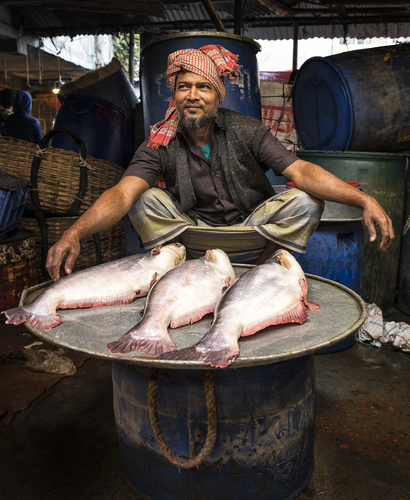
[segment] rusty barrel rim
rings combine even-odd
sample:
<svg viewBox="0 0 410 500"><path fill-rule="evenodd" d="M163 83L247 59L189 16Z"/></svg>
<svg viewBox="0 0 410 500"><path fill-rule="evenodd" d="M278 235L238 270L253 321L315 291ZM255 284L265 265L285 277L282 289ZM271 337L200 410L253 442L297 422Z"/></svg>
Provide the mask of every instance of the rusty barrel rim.
<svg viewBox="0 0 410 500"><path fill-rule="evenodd" d="M165 35L159 36L148 42L144 46L141 50L141 57L143 56L145 51L151 48L156 45L170 40L183 39L194 37L197 38L205 38L207 39L215 37L245 43L251 46L255 52L255 54L261 51L261 47L259 43L252 39L248 37L240 35L215 31L188 31L190 32L176 33Z"/></svg>

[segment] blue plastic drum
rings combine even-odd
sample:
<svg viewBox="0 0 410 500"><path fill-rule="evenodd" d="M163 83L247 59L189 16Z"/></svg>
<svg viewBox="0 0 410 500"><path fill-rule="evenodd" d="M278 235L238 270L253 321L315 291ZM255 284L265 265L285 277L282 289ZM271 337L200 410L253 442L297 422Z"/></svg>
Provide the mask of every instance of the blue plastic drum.
<svg viewBox="0 0 410 500"><path fill-rule="evenodd" d="M87 155L97 158L107 160L120 165L123 157L123 135L125 118L123 112L112 103L90 95L70 94L63 98L61 107L57 114L53 128L67 128L82 139L86 145ZM61 133L50 141L52 147L68 150L80 151L72 139L67 133Z"/></svg>
<svg viewBox="0 0 410 500"><path fill-rule="evenodd" d="M408 110L410 103L410 45L406 43L348 52L326 57L314 57L307 60L298 71L293 91L293 110L298 136L306 150L391 152L410 150L410 122L408 118Z"/></svg>

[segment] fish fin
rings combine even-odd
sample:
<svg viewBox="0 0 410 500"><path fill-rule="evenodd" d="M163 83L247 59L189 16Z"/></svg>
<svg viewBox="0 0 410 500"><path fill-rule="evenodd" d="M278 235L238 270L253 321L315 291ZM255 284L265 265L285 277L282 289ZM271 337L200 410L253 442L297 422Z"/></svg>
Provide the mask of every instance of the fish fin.
<svg viewBox="0 0 410 500"><path fill-rule="evenodd" d="M307 301L306 299L307 291L307 283L306 279L302 278L300 278L299 282L302 290L303 302L307 308L311 311L316 311L320 310L320 305L316 303Z"/></svg>
<svg viewBox="0 0 410 500"><path fill-rule="evenodd" d="M309 318L306 307L301 300L295 307L284 313L273 318L266 320L262 323L243 328L240 336L249 336L269 326L275 326L273 325L292 323L297 323L302 324Z"/></svg>
<svg viewBox="0 0 410 500"><path fill-rule="evenodd" d="M239 348L237 343L222 349L218 349L210 347L205 347L202 341L190 347L171 352L167 352L158 356L159 359L170 360L203 361L204 364L217 368L224 368L230 365L239 355Z"/></svg>
<svg viewBox="0 0 410 500"><path fill-rule="evenodd" d="M200 310L184 316L179 318L173 319L170 323L170 328L175 328L186 325L195 323L201 319L207 314L214 312L217 302Z"/></svg>
<svg viewBox="0 0 410 500"><path fill-rule="evenodd" d="M168 351L176 350L176 346L172 341L166 329L161 333L154 334L151 332L147 333L143 328L139 327L135 327L122 336L117 340L107 344L108 349L113 353L128 353L137 349L149 355L159 355Z"/></svg>
<svg viewBox="0 0 410 500"><path fill-rule="evenodd" d="M151 253L155 255L156 254L160 253L162 248L164 247L161 245L159 245L155 247L151 250Z"/></svg>
<svg viewBox="0 0 410 500"><path fill-rule="evenodd" d="M307 293L307 282L305 278L300 278L299 281L300 287L301 285L302 295L305 300Z"/></svg>
<svg viewBox="0 0 410 500"><path fill-rule="evenodd" d="M26 321L30 322L33 326L39 330L44 331L49 330L53 327L57 326L63 322L57 314L48 314L44 315L35 313L31 311L29 307L24 307L24 306L7 310L2 312L7 316L6 324L18 325Z"/></svg>
<svg viewBox="0 0 410 500"><path fill-rule="evenodd" d="M226 277L224 281L224 285L222 289L222 293L224 293L233 283L233 281L231 277Z"/></svg>
<svg viewBox="0 0 410 500"><path fill-rule="evenodd" d="M150 287L156 282L158 275L158 274L159 273L155 272L152 277L149 287Z"/></svg>

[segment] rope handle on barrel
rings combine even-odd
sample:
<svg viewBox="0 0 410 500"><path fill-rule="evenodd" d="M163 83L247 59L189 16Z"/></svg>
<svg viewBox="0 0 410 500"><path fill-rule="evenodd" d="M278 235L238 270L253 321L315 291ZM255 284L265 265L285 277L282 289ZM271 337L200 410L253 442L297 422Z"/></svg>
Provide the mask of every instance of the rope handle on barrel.
<svg viewBox="0 0 410 500"><path fill-rule="evenodd" d="M167 444L160 423L157 406L157 395L159 372L159 368L151 368L148 392L148 406L150 419L155 438L163 454L168 460L172 464L180 468L187 469L199 466L210 453L216 441L217 429L216 400L215 401L214 378L213 371L209 370L205 371L204 376L204 382L207 408L208 412L208 433L203 447L197 456L187 459L176 456Z"/></svg>

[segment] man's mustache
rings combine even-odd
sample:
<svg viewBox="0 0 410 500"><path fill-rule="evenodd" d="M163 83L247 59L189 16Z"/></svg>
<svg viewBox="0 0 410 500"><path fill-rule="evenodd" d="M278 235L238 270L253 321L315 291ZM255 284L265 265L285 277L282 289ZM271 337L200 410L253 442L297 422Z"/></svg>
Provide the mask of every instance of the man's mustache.
<svg viewBox="0 0 410 500"><path fill-rule="evenodd" d="M195 103L186 103L182 105L182 109L184 109L188 107L193 107L203 109L203 106L199 104Z"/></svg>

